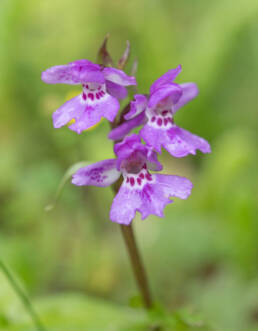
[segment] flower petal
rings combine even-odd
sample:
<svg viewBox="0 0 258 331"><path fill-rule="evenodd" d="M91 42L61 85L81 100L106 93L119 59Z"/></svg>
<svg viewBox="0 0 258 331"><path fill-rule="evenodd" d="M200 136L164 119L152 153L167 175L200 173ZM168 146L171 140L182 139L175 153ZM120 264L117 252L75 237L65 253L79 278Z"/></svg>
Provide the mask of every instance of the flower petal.
<svg viewBox="0 0 258 331"><path fill-rule="evenodd" d="M172 109L173 109L173 113L174 113L183 106L189 102L193 99L199 94L199 90L196 84L194 83L183 83L185 84L180 84L180 88L181 87L183 92L182 95L178 101L174 106Z"/></svg>
<svg viewBox="0 0 258 331"><path fill-rule="evenodd" d="M193 134L188 131L183 129L176 126L168 130L169 143L164 146L168 151L170 154L176 157L183 157L189 154L193 154L195 155L197 150L199 150L204 153L210 153L211 149L209 143L204 139L198 136Z"/></svg>
<svg viewBox="0 0 258 331"><path fill-rule="evenodd" d="M140 94L136 94L135 96L134 94L135 101L131 101L130 106L130 111L126 114L125 114L124 118L127 120L131 119L136 116L143 112L146 109L147 105L147 100L146 96Z"/></svg>
<svg viewBox="0 0 258 331"><path fill-rule="evenodd" d="M182 90L181 87L177 84L172 83L170 84L164 85L158 89L153 92L155 93L151 94L148 104L149 109L150 108L154 108L159 103L165 99L170 99L168 100L171 104L176 104L180 98L182 94Z"/></svg>
<svg viewBox="0 0 258 331"><path fill-rule="evenodd" d="M140 135L148 145L152 146L157 152L161 153L161 147L165 148L172 156L177 157L183 157L189 154L196 154L196 150L198 149L205 153L210 153L211 151L209 143L204 139L174 125L173 127L167 130L156 128L147 124L140 130Z"/></svg>
<svg viewBox="0 0 258 331"><path fill-rule="evenodd" d="M156 128L150 125L147 124L143 126L139 133L140 135L146 143L159 153L161 153L161 150L162 146L164 147L168 141L167 132L167 130L161 129Z"/></svg>
<svg viewBox="0 0 258 331"><path fill-rule="evenodd" d="M178 67L174 69L169 70L168 72L163 75L152 84L150 88L150 92L151 94L163 85L172 83L177 76L181 71L182 69L181 65L178 65Z"/></svg>
<svg viewBox="0 0 258 331"><path fill-rule="evenodd" d="M129 189L126 185L122 184L118 192L113 201L110 212L110 217L111 221L115 222L120 224L129 225L135 216L136 210L139 209L142 203L141 199L140 192Z"/></svg>
<svg viewBox="0 0 258 331"><path fill-rule="evenodd" d="M75 118L75 123L69 126L70 129L77 132L79 135L83 131L95 125L100 121L102 117L105 117L108 121L112 122L115 118L119 109L120 105L117 99L113 97L106 93L105 96L98 100L96 99L90 102L85 102L84 107L84 111L80 115L80 117Z"/></svg>
<svg viewBox="0 0 258 331"><path fill-rule="evenodd" d="M53 123L55 128L59 128L65 125L71 121L73 119L78 120L81 116L83 113L85 109L85 105L83 102L82 96L80 95L79 95L69 100L54 112L52 117L53 119Z"/></svg>
<svg viewBox="0 0 258 331"><path fill-rule="evenodd" d="M81 82L75 74L74 76L74 71L71 65L59 65L58 66L54 66L42 72L41 78L45 83L50 84L56 84L58 83L75 85L77 84L81 84Z"/></svg>
<svg viewBox="0 0 258 331"><path fill-rule="evenodd" d="M113 68L107 67L109 68L104 68L103 73L106 80L110 81L119 85L125 86L132 85L137 85L135 77L131 76L129 76L126 74L121 70Z"/></svg>
<svg viewBox="0 0 258 331"><path fill-rule="evenodd" d="M157 174L153 175L152 173L152 176L156 178L156 181L154 185L161 186L165 197L176 197L182 199L187 199L191 193L192 188L193 186L190 180L184 177L172 175L163 175Z"/></svg>
<svg viewBox="0 0 258 331"><path fill-rule="evenodd" d="M108 136L109 139L113 140L118 141L122 139L133 129L141 125L145 122L146 118L144 113L142 113L128 121L125 122L119 126L112 130L110 132Z"/></svg>
<svg viewBox="0 0 258 331"><path fill-rule="evenodd" d="M107 81L106 84L106 88L108 93L114 97L118 99L122 99L126 98L128 94L127 89L123 86L117 84L110 81Z"/></svg>
<svg viewBox="0 0 258 331"><path fill-rule="evenodd" d="M79 169L72 177L72 182L74 185L81 186L85 185L90 186L94 186L105 187L110 185L114 183L119 178L121 174L116 168L116 159L109 159L102 161L98 162Z"/></svg>
<svg viewBox="0 0 258 331"><path fill-rule="evenodd" d="M94 82L102 84L104 83L104 77L99 66L94 64L89 61L85 60L79 60L66 65L54 66L50 68L43 72L41 77L44 82L50 84L59 84L57 83L65 84L69 84L73 85L80 84L83 82Z"/></svg>
<svg viewBox="0 0 258 331"><path fill-rule="evenodd" d="M135 216L136 211L140 212L143 220L152 213L153 214L163 218L163 210L167 204L171 203L170 197L178 197L182 199L185 199L191 194L192 184L188 179L179 176L161 175L156 175L152 174L153 182L145 184L143 188L131 188L124 181L118 193L114 199L111 207L110 218L112 221L120 224L129 225Z"/></svg>

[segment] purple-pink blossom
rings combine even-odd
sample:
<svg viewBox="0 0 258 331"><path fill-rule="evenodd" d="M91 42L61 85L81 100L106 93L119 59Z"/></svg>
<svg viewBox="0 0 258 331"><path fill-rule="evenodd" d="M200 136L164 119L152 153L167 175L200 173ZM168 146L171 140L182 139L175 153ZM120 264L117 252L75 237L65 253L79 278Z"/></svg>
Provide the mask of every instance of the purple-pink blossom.
<svg viewBox="0 0 258 331"><path fill-rule="evenodd" d="M137 210L141 214L142 220L152 214L163 217L163 211L166 205L172 202L169 197L176 197L185 199L191 194L192 184L187 178L171 175L164 175L152 173L149 171L158 171L162 170L162 166L157 158L157 153L147 146L142 144L139 135L133 134L126 137L121 143L117 143L114 148L116 158L102 161L85 167L78 170L73 176L72 183L79 186L86 185L90 185L103 187L111 185L118 180L122 174L123 181L118 192L113 201L110 212L110 219L114 222L122 224L129 225L133 219Z"/></svg>
<svg viewBox="0 0 258 331"><path fill-rule="evenodd" d="M177 84L173 82L181 70L180 64L177 68L170 70L159 78L151 85L149 97L139 94L134 95L135 100L131 102L130 110L124 117L126 121L122 124L111 131L109 135L109 139L120 140L125 136L134 128L138 126L143 125L142 129L140 130L139 134L148 145L154 148L157 152L161 153L161 147L165 148L169 153L175 157L183 157L189 154L196 154L196 149L206 153L211 152L209 143L204 139L193 134L175 125L174 120L174 114L183 106L197 96L199 92L195 83L191 83Z"/></svg>
<svg viewBox="0 0 258 331"><path fill-rule="evenodd" d="M124 99L127 95L127 91L126 86L132 85L136 85L136 81L134 77L126 75L122 70L108 67L103 67L86 60L79 60L65 65L53 66L42 73L42 79L45 83L52 84L58 84L58 83L74 85L82 85L82 93L68 101L53 113L53 119L54 127L59 128L67 124L73 120L74 123L69 125L69 128L79 134L83 131L96 124L104 117L109 121L113 122L118 112L120 106L118 99Z"/></svg>

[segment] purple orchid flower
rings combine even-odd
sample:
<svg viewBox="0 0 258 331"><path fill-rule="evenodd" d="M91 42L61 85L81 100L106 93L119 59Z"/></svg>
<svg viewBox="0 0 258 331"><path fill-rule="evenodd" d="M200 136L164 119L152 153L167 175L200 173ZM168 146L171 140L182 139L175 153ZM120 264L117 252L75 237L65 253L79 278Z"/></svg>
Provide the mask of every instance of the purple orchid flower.
<svg viewBox="0 0 258 331"><path fill-rule="evenodd" d="M153 83L150 88L150 94L149 99L144 95L139 94L135 96L135 101L132 101L130 111L124 117L127 121L111 131L108 137L113 140L120 140L134 128L143 124L143 128L140 131L140 135L148 145L153 147L157 152L161 153L161 148L164 147L169 153L175 157L183 157L189 154L195 154L198 149L204 153L211 152L209 143L205 140L179 127L174 124L174 114L183 106L197 96L199 92L195 83L191 83L177 84L173 82L181 70L180 64L177 68L170 70Z"/></svg>
<svg viewBox="0 0 258 331"><path fill-rule="evenodd" d="M83 89L82 93L76 97L68 101L53 113L53 122L55 128L59 128L67 124L72 120L76 121L68 127L72 130L79 134L83 131L96 124L100 121L102 117L107 118L111 123L114 119L120 107L118 99L124 99L127 95L127 91L125 86L136 85L136 81L134 77L126 75L123 71L109 67L104 68L87 60L79 60L66 65L62 65L51 67L42 73L42 79L45 83L52 84L57 84L59 83L75 85L81 84Z"/></svg>
<svg viewBox="0 0 258 331"><path fill-rule="evenodd" d="M102 161L85 167L78 170L73 176L72 183L78 186L89 185L104 187L112 184L119 179L122 173L123 181L119 190L112 203L110 214L110 219L114 222L126 225L129 225L135 216L136 211L140 212L143 220L151 214L163 217L163 210L167 204L173 202L169 197L176 197L185 199L191 194L192 184L188 179L179 176L154 174L149 172L149 170L156 171L162 170L162 166L157 159L157 153L147 146L142 144L139 135L133 134L126 137L122 142L115 145L114 150L117 158Z"/></svg>

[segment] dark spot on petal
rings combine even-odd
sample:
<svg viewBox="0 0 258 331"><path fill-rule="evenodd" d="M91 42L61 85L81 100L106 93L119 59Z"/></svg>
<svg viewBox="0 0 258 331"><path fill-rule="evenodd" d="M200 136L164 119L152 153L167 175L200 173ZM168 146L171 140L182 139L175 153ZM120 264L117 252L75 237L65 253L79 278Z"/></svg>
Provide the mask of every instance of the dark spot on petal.
<svg viewBox="0 0 258 331"><path fill-rule="evenodd" d="M88 96L93 102L94 99L94 94L93 93L89 93Z"/></svg>
<svg viewBox="0 0 258 331"><path fill-rule="evenodd" d="M87 98L86 94L84 93L83 92L82 96L85 101Z"/></svg>
<svg viewBox="0 0 258 331"><path fill-rule="evenodd" d="M142 181L141 178L138 177L137 180L137 182L140 186Z"/></svg>
<svg viewBox="0 0 258 331"><path fill-rule="evenodd" d="M151 122L155 122L156 118L154 115L151 119Z"/></svg>
<svg viewBox="0 0 258 331"><path fill-rule="evenodd" d="M144 174L142 173L140 173L139 177L143 179L144 179Z"/></svg>
<svg viewBox="0 0 258 331"><path fill-rule="evenodd" d="M131 176L130 181L131 186L134 186L135 182L134 178L132 177Z"/></svg>
<svg viewBox="0 0 258 331"><path fill-rule="evenodd" d="M147 173L145 177L146 177L147 180L151 181L152 179L152 178L151 174Z"/></svg>
<svg viewBox="0 0 258 331"><path fill-rule="evenodd" d="M159 126L163 126L162 125L163 122L161 118L158 118L157 123Z"/></svg>

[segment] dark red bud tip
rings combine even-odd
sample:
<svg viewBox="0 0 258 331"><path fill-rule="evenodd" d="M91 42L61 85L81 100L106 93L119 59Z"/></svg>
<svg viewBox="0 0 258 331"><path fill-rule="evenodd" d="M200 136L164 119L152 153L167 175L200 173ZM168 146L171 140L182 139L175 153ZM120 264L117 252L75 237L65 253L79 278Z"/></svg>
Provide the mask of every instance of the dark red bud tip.
<svg viewBox="0 0 258 331"><path fill-rule="evenodd" d="M97 60L99 64L101 64L105 66L113 66L113 61L108 51L107 50L107 42L110 36L109 32L105 37L103 42L100 48L99 49L97 56Z"/></svg>

